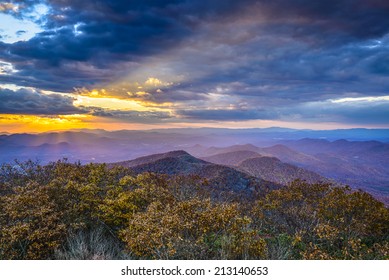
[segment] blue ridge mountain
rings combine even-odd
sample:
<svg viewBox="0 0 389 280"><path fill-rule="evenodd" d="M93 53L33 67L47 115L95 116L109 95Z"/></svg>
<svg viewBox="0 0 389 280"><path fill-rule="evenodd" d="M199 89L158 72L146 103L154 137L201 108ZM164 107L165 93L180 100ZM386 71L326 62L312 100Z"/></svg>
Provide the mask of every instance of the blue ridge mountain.
<svg viewBox="0 0 389 280"><path fill-rule="evenodd" d="M259 177L255 177L231 167L223 165L211 163L195 157L184 151L180 150L178 151L174 151L142 157L132 160L109 164L112 166L121 166L129 168L136 174L147 172L172 175L197 175L208 180L210 186L220 190L240 192L241 191L247 191L249 192L263 188L275 188L280 186L275 183L267 181Z"/></svg>
<svg viewBox="0 0 389 280"><path fill-rule="evenodd" d="M261 178L265 180L285 185L288 184L297 179L304 180L310 183L326 182L330 180L314 172L283 162L275 157L263 156L258 153L250 151L236 151L234 152L230 152L214 155L209 157L201 158L207 161L217 164L223 164L232 166L253 176Z"/></svg>

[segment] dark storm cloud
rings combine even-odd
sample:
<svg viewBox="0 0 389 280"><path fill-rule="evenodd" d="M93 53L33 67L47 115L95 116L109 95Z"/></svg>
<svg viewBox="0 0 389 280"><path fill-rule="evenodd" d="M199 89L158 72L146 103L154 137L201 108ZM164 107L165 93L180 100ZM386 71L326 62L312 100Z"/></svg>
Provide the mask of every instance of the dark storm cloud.
<svg viewBox="0 0 389 280"><path fill-rule="evenodd" d="M115 119L126 122L143 123L154 123L167 122L174 119L169 113L165 112L142 111L120 110L113 110L101 108L88 107L87 109L91 111L90 115L101 117L105 117Z"/></svg>
<svg viewBox="0 0 389 280"><path fill-rule="evenodd" d="M345 102L335 102L329 101L319 102L315 102L299 105L293 108L285 108L279 113L282 114L281 118L286 119L300 121L304 120L314 122L339 122L355 124L371 124L378 125L387 124L387 120L389 119L389 99L383 100L363 100L357 101L357 100Z"/></svg>
<svg viewBox="0 0 389 280"><path fill-rule="evenodd" d="M342 32L351 36L359 38L363 38L380 37L388 32L389 24L388 11L389 13L389 2L380 0L339 0L314 1L304 0L295 1L281 0L269 1L269 4L265 6L269 9L270 13L282 18L297 18L296 16L307 20L309 24L323 28L324 33L315 35L318 37L328 35L329 32ZM304 30L298 30L296 34L306 35Z"/></svg>
<svg viewBox="0 0 389 280"><path fill-rule="evenodd" d="M55 94L49 95L42 94L32 90L22 89L14 91L6 89L0 89L0 114L22 114L45 115L61 115L85 113L87 111L73 106L73 100L72 98Z"/></svg>
<svg viewBox="0 0 389 280"><path fill-rule="evenodd" d="M337 38L344 33L351 36L372 37L385 34L388 30L388 6L378 1L229 1L213 1L209 3L199 3L199 1L100 1L53 0L47 2L51 8L46 24L47 31L39 34L28 42L19 42L3 48L7 54L3 58L15 63L18 69L23 67L19 62L28 59L40 66L49 68L60 67L65 61L78 61L87 62L99 69L110 68L112 64L127 60L136 60L146 55L150 55L174 47L183 39L193 34L200 23L234 19L245 15L250 8L260 17L265 16L269 22L261 23L261 28L278 36L289 34L306 37L315 36L314 41L330 36ZM10 1L21 4L24 9L30 8L43 1ZM94 82L101 81L99 77L95 77L91 74L89 78ZM69 88L85 86L74 83ZM342 34L337 34L339 30Z"/></svg>
<svg viewBox="0 0 389 280"><path fill-rule="evenodd" d="M217 110L209 109L207 110L180 110L176 112L179 117L184 118L199 120L228 121L236 121L249 120L262 119L260 120L274 119L275 113L270 111L264 110L259 110L253 109L249 110L231 109L221 109Z"/></svg>
<svg viewBox="0 0 389 280"><path fill-rule="evenodd" d="M20 72L13 77L35 78L36 74L34 70L26 69L26 60L37 69L45 69L47 77L38 74L42 83L41 88L51 89L51 72L55 71L62 75L63 81L57 85L62 91L65 85L69 91L76 87L81 87L94 83L106 81L90 72L85 83L71 79L78 74L75 72L70 78L62 65L71 62L81 62L86 63L100 71L114 68L125 61L138 61L145 57L164 51L175 46L184 38L191 35L200 19L219 16L236 6L235 1L224 1L218 4L211 4L183 1L76 1L46 1L50 6L50 14L46 16L45 31L38 34L28 41L22 41L12 44L0 44L0 59L13 63ZM23 3L23 7L32 7L34 2L12 1L16 3ZM114 77L116 73L111 73L108 78ZM36 1L37 5L43 1ZM23 13L23 9L19 13Z"/></svg>
<svg viewBox="0 0 389 280"><path fill-rule="evenodd" d="M337 113L339 116L338 121L342 122L358 124L374 124L387 125L389 117L389 103L388 101L382 102L374 104L370 104L363 106L351 106L347 108L339 108L337 112L331 112L332 114Z"/></svg>
<svg viewBox="0 0 389 280"><path fill-rule="evenodd" d="M205 121L205 120L220 121L233 121L256 120L276 120L300 122L314 122L318 123L325 122L329 123L331 122L357 124L370 125L386 125L389 118L389 100L377 101L366 101L335 102L331 101L313 102L288 106L280 106L276 108L269 107L260 109L226 109L214 110L210 109L198 110L179 110L175 112L178 118Z"/></svg>
<svg viewBox="0 0 389 280"><path fill-rule="evenodd" d="M162 62L161 69L169 68L173 74L183 75L183 81L161 88L150 89L143 95L127 95L127 88L111 90L116 96L160 103L169 102L178 103L182 109L176 111L183 118L208 120L288 119L284 116L305 116L309 119L311 110L303 105L343 97L379 96L387 95L389 66L389 2L380 0L334 0L320 1L298 0L190 1L184 0L158 1L48 0L49 14L41 21L45 30L29 40L10 44L0 43L0 61L10 62L17 71L0 76L0 82L65 92L84 87L90 89L96 86L109 84L138 71L150 57ZM323 113L323 120L364 121L357 115L366 109L349 106L344 108L339 105ZM126 112L121 115L119 111L95 110L94 115L139 119L153 117ZM18 12L11 9L6 11L20 17L27 16L34 5L43 1L9 1L22 5ZM226 109L231 103L248 103L244 108ZM308 111L302 113L292 113L302 107ZM376 117L378 122L379 115L371 114L371 122ZM365 104L363 108L368 108L373 104ZM213 107L218 109L200 109Z"/></svg>

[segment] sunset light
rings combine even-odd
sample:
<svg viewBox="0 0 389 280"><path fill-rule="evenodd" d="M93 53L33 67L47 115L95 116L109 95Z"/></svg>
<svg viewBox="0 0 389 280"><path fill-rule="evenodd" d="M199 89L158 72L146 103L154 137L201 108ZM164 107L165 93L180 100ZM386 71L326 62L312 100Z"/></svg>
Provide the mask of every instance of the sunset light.
<svg viewBox="0 0 389 280"><path fill-rule="evenodd" d="M388 274L389 244L389 0L20 0L4 0L0 7L0 279L107 279L200 279L314 279L322 277L357 280L376 279ZM23 260L56 260L42 269ZM185 274L163 273L182 270L185 263ZM11 269L12 260L22 260Z"/></svg>
<svg viewBox="0 0 389 280"><path fill-rule="evenodd" d="M107 122L118 128L141 127L196 127L200 126L221 127L260 127L267 124L292 128L298 127L311 129L357 127L388 127L388 123L382 121L389 118L387 63L386 55L389 36L385 27L386 17L377 18L369 23L369 28L359 26L347 12L348 8L342 9L329 21L322 21L328 16L325 9L317 9L315 4L286 4L292 10L286 15L282 1L274 5L261 1L223 6L207 4L201 6L189 1L185 4L162 2L156 8L104 1L98 5L82 4L73 6L60 1L32 1L29 7L18 0L0 4L0 113L3 130L8 131L40 131L64 128L103 128ZM367 20L372 18L369 11L383 8L376 2L355 7ZM180 17L170 14L172 9L186 16ZM82 10L82 17L77 16Z"/></svg>

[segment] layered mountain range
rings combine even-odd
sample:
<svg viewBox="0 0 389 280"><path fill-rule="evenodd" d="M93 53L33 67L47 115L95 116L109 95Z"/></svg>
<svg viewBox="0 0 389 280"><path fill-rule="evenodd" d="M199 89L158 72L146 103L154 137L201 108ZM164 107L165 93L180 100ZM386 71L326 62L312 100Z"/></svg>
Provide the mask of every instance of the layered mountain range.
<svg viewBox="0 0 389 280"><path fill-rule="evenodd" d="M140 174L146 172L171 175L196 175L209 181L209 185L213 187L224 191L245 192L249 192L262 189L271 189L281 186L274 181L271 182L262 178L261 176L256 176L240 170L220 164L216 164L199 159L182 150L178 150L165 153L152 155L138 158L134 160L119 162L110 164L110 166L122 166L130 169L136 174Z"/></svg>
<svg viewBox="0 0 389 280"><path fill-rule="evenodd" d="M275 129L263 130L188 129L142 131L114 131L94 130L58 132L37 134L0 134L0 163L13 163L15 159L22 161L30 159L45 163L68 157L68 161L119 163L131 168L137 173L145 171L172 174L193 174L206 177L214 182L222 178L220 187L229 187L234 189L251 188L250 182L272 182L276 184L287 184L297 178L312 182L329 180L365 190L384 201L389 203L389 144L385 142L388 134L386 130L373 130L371 135L369 130L356 130L327 132L328 139L296 138L300 136L321 135L325 133ZM346 136L346 139L336 139L335 135ZM375 140L363 141L362 137L369 138Z"/></svg>
<svg viewBox="0 0 389 280"><path fill-rule="evenodd" d="M205 160L213 163L230 165L251 175L256 177L260 177L266 180L286 185L297 179L304 180L310 183L325 182L330 180L314 172L280 161L278 158L269 156L263 156L255 152L242 150L244 151L239 151L223 153L203 158Z"/></svg>

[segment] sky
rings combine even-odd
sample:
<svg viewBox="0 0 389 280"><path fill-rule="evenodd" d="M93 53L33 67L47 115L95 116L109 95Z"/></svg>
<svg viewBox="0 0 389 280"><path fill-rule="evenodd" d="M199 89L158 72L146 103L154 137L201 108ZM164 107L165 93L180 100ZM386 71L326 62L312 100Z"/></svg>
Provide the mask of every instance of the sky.
<svg viewBox="0 0 389 280"><path fill-rule="evenodd" d="M110 1L106 0L14 0L0 3L0 132L36 132L82 128L101 128L109 130L179 127L226 127L237 128L277 126L295 128L324 129L359 127L374 128L389 127L389 1L383 0L256 0L215 0L211 1L169 0Z"/></svg>

